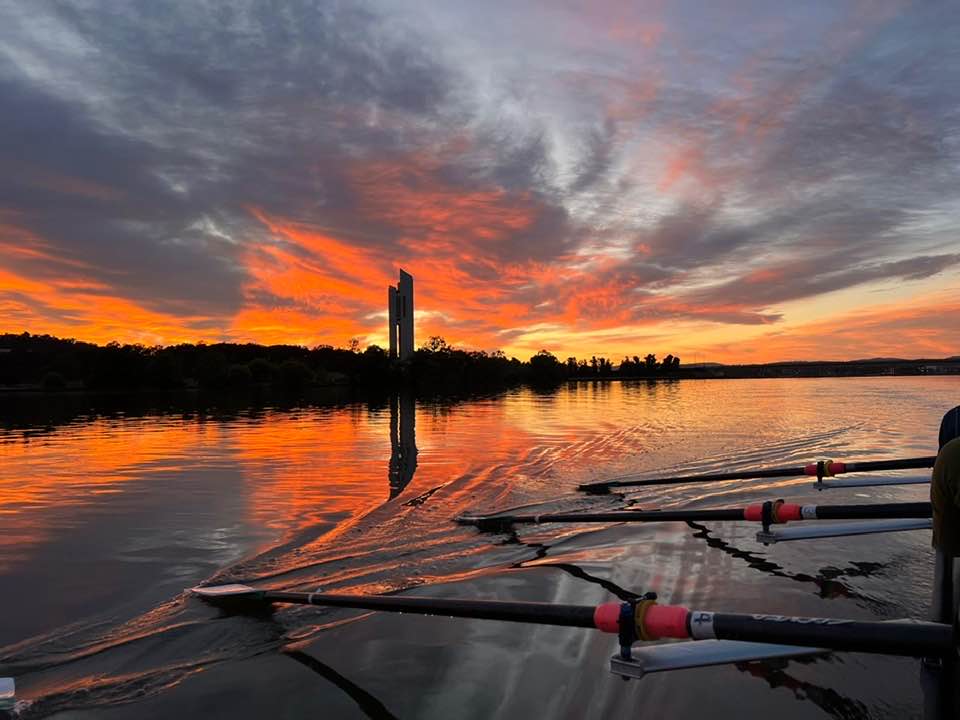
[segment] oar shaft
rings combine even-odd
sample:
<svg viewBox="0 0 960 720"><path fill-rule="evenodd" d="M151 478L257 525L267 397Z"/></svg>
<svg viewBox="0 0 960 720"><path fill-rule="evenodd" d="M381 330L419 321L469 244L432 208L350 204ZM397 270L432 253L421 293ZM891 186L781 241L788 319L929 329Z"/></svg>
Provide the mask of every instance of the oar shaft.
<svg viewBox="0 0 960 720"><path fill-rule="evenodd" d="M836 619L726 613L692 610L677 606L652 606L642 620L648 637L658 638L723 639L818 647L835 650L915 656L939 656L956 651L953 626L946 624L904 621L883 622Z"/></svg>
<svg viewBox="0 0 960 720"><path fill-rule="evenodd" d="M868 504L860 505L823 505L807 506L815 508L816 519L835 519L839 520L866 519L924 518L932 518L932 506L930 502Z"/></svg>
<svg viewBox="0 0 960 720"><path fill-rule="evenodd" d="M936 460L936 456L928 456L926 457L901 459L884 461L869 461L849 462L843 463L844 467L843 472L847 473L888 470L899 470L925 468L932 468Z"/></svg>
<svg viewBox="0 0 960 720"><path fill-rule="evenodd" d="M580 485L578 489L589 492L600 493L608 492L610 488L696 483L749 479L799 477L804 476L818 476L818 469L826 477L844 473L874 471L928 468L933 466L937 456L876 461L840 462L811 463L806 465L763 469L752 469L719 473L640 479L616 479Z"/></svg>
<svg viewBox="0 0 960 720"><path fill-rule="evenodd" d="M756 504L741 508L679 510L627 511L589 513L565 513L530 515L462 516L456 520L461 524L475 525L482 530L499 531L515 524L638 522L756 521L778 524L794 521L824 519L848 520L859 519L932 518L932 505L928 502L850 505L809 505L789 504L778 501L770 504L768 518L764 514L764 504Z"/></svg>
<svg viewBox="0 0 960 720"><path fill-rule="evenodd" d="M582 484L578 486L578 490L590 492L602 492L608 488L679 484L702 482L715 482L746 479L779 478L804 475L804 466L794 466L759 470L751 470L695 475L639 479L621 479Z"/></svg>
<svg viewBox="0 0 960 720"><path fill-rule="evenodd" d="M265 600L276 602L353 608L379 611L532 623L550 625L595 628L594 616L597 609L593 606L567 605L546 603L468 600L429 597L380 596L274 591L265 591L260 597Z"/></svg>
<svg viewBox="0 0 960 720"><path fill-rule="evenodd" d="M556 522L563 523L649 522L660 522L696 520L710 521L737 520L744 520L744 510L740 508L727 509L679 510L649 511L621 511L590 513L559 513L532 515L514 515L492 516L488 518L478 518L462 517L457 520L463 524L474 524L474 520L481 521L502 522L510 524L536 524Z"/></svg>
<svg viewBox="0 0 960 720"><path fill-rule="evenodd" d="M956 652L953 625L905 621L879 622L753 614L717 613L658 604L648 597L635 602L607 603L596 606L399 596L358 595L257 590L248 586L227 585L192 589L194 593L212 602L270 602L343 607L378 611L505 621L558 626L592 628L619 635L622 650L637 641L670 638L700 640L716 638L898 655L939 656Z"/></svg>

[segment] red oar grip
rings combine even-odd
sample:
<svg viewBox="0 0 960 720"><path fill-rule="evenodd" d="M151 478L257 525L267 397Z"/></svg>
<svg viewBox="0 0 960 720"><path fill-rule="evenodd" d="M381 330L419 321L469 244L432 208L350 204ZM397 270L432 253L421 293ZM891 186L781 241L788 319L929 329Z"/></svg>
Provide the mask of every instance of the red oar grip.
<svg viewBox="0 0 960 720"><path fill-rule="evenodd" d="M594 612L594 623L596 628L604 632L616 634L619 632L619 619L621 608L621 603L605 603L597 606Z"/></svg>
<svg viewBox="0 0 960 720"><path fill-rule="evenodd" d="M689 610L681 606L659 605L649 600L642 613L637 614L638 631L637 635L642 638L652 640L664 638L690 638L688 623ZM622 603L605 603L596 607L594 613L594 623L597 629L607 633L618 634Z"/></svg>
<svg viewBox="0 0 960 720"><path fill-rule="evenodd" d="M778 500L772 504L772 515L771 519L773 523L785 523L789 521L802 519L802 506L798 504L788 503ZM744 510L744 520L763 522L763 510L764 504L755 504L746 507Z"/></svg>
<svg viewBox="0 0 960 720"><path fill-rule="evenodd" d="M789 521L802 519L802 505L790 503L783 503L775 507L775 521L779 523L785 523Z"/></svg>
<svg viewBox="0 0 960 720"><path fill-rule="evenodd" d="M688 620L689 610L681 606L659 605L654 604L647 609L643 618L644 634L651 639L668 638L689 638Z"/></svg>
<svg viewBox="0 0 960 720"><path fill-rule="evenodd" d="M846 472L846 463L830 461L823 463L823 477L829 477ZM814 463L804 466L804 474L811 476L818 476L818 470L820 463Z"/></svg>

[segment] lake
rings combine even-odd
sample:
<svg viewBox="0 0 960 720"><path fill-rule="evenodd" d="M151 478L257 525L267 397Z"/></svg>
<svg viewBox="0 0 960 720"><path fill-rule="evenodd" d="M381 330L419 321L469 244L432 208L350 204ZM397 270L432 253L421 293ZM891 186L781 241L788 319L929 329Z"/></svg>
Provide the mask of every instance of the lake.
<svg viewBox="0 0 960 720"><path fill-rule="evenodd" d="M510 535L482 533L451 521L466 510L486 510L557 499L556 508L721 507L768 499L829 503L918 501L929 497L924 485L838 490L820 494L804 479L638 488L621 496L577 496L577 484L612 477L800 464L821 458L867 460L935 454L940 417L960 400L960 377L886 377L880 378L577 383L547 393L521 389L490 397L444 402L400 398L296 407L99 409L47 414L52 398L18 398L16 416L0 410L0 675L17 678L20 718L297 718L301 717L456 718L705 717L809 718L898 718L923 716L919 667L916 660L844 654L812 660L686 670L627 682L608 673L616 638L595 631L304 607L278 608L271 616L225 614L183 593L200 582L243 581L256 587L591 604L617 600L617 594L655 590L664 602L716 610L878 619L926 616L931 592L932 556L928 531L760 546L753 525L729 523L531 527Z"/></svg>

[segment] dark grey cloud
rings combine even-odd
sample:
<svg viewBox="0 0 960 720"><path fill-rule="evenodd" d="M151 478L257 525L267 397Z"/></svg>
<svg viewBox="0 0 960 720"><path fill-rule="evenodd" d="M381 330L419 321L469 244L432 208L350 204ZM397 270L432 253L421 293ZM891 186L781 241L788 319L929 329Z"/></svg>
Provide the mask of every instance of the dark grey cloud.
<svg viewBox="0 0 960 720"><path fill-rule="evenodd" d="M121 8L109 3L47 6L64 31L47 39L24 32L30 13L22 6L1 6L0 36L12 51L0 55L0 93L6 111L0 116L0 164L9 169L0 180L0 207L17 211L16 223L42 238L52 257L40 263L23 258L19 267L33 277L56 276L82 264L85 276L157 311L230 315L241 306L246 273L239 257L244 244L264 238L246 210L253 205L293 220L339 226L356 242L390 244L394 238L375 225L355 221L356 200L344 171L356 153L370 154L403 148L406 135L423 143L417 124L443 100L446 75L416 44L389 37L384 20L355 5L325 6L304 2L271 9L257 3L214 9L203 3L186 3L161 9L147 3ZM98 59L59 78L38 80L44 71L31 65L30 53L50 52L43 62L56 64L60 35L69 35L70 44L85 43ZM364 127L363 114L400 114L376 127Z"/></svg>
<svg viewBox="0 0 960 720"><path fill-rule="evenodd" d="M824 262L802 261L769 270L769 275L758 278L740 277L704 291L686 296L689 301L708 305L716 303L740 304L753 307L767 307L788 301L814 296L871 282L897 280L904 281L924 279L960 264L960 253L932 256L918 256L896 261L876 263L854 267L841 263L831 263L829 256Z"/></svg>
<svg viewBox="0 0 960 720"><path fill-rule="evenodd" d="M674 272L658 286L674 287L677 300L694 304L739 305L745 310L727 315L723 322L765 322L772 316L766 308L787 301L891 279L919 280L956 267L956 255L942 250L960 247L960 242L941 216L960 178L957 150L960 133L960 92L946 77L960 66L960 57L951 39L960 28L954 14L925 8L883 25L876 36L826 56L761 56L744 84L761 88L749 101L723 105L722 96L702 89L678 88L653 114L676 128L677 136L690 136L703 154L695 159L708 179L700 203L683 205L633 232L637 253L623 268L657 266ZM781 281L743 283L740 278L762 268L785 272ZM712 286L690 293L684 284L711 282ZM927 224L935 216L940 224Z"/></svg>
<svg viewBox="0 0 960 720"><path fill-rule="evenodd" d="M238 285L240 274L232 259L233 247L190 228L205 213L217 211L175 193L150 172L163 159L154 147L128 137L106 134L66 104L11 78L9 67L0 67L0 93L15 110L0 116L0 163L9 170L0 177L0 207L15 210L16 223L43 239L48 257L37 263L26 257L19 261L33 278L77 275L112 287L119 293L155 309L225 313L234 311L241 300ZM16 258L8 264L18 266Z"/></svg>
<svg viewBox="0 0 960 720"><path fill-rule="evenodd" d="M229 318L245 303L299 308L299 301L252 289L245 261L258 243L283 243L286 250L322 263L312 250L269 235L250 208L332 235L382 258L433 258L439 251L477 282L494 282L502 266L584 264L587 248L602 260L584 270L575 286L518 283L511 300L530 305L530 319L549 318L548 299L561 305L582 290L621 289L620 299L581 303L587 324L613 308L634 320L691 317L727 323L775 322L777 303L884 280L916 281L956 267L945 216L960 178L959 18L950 8L932 3L887 15L853 17L836 9L777 6L757 32L738 27L754 13L737 7L726 20L665 10L661 17L613 13L617 21L664 25L656 44L617 41L604 13L508 4L491 6L328 2L22 3L0 0L0 165L0 212L43 240L47 259L6 258L3 265L42 280L79 274L157 311ZM675 183L663 183L664 165L686 152L691 166ZM792 270L781 282L740 282L763 268Z"/></svg>

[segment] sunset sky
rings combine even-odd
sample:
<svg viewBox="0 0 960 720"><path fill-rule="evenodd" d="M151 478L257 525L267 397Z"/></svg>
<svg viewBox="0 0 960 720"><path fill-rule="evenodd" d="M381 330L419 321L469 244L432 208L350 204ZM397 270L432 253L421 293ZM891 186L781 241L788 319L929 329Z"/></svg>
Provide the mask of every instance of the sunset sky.
<svg viewBox="0 0 960 720"><path fill-rule="evenodd" d="M416 278L417 346L435 334L455 345L528 357L543 347L559 355L679 354L683 359L720 362L960 355L960 14L948 2L423 2L80 2L0 0L0 332L48 333L98 342L234 341L386 345L386 289L402 266Z"/></svg>

